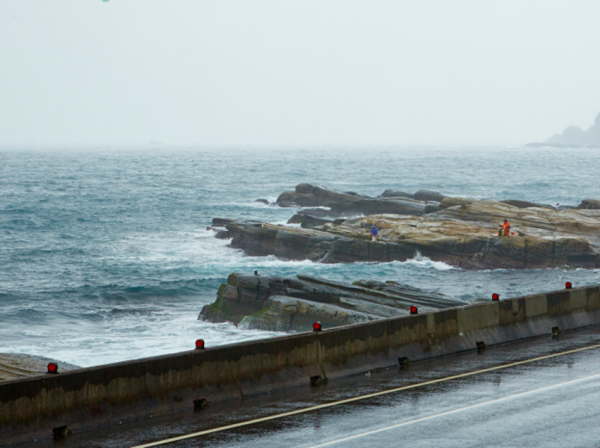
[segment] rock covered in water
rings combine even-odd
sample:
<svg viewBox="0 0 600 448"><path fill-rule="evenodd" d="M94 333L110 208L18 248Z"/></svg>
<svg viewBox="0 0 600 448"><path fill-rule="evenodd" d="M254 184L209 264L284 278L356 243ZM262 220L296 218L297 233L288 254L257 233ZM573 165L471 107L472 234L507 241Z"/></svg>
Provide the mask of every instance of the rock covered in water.
<svg viewBox="0 0 600 448"><path fill-rule="evenodd" d="M426 292L410 286L394 282L380 282L364 280L350 284L299 275L295 278L269 277L234 273L230 275L226 284L222 284L218 291L216 301L202 309L199 318L215 322L228 321L245 328L278 331L311 331L314 321L320 321L325 328L408 314L411 305L416 305L424 311L466 304L462 301L450 299L438 293Z"/></svg>

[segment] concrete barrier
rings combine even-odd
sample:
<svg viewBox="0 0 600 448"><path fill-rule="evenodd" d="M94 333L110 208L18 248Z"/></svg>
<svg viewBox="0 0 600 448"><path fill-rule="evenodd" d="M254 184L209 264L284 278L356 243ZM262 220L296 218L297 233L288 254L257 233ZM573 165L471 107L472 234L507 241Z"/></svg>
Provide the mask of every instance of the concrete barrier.
<svg viewBox="0 0 600 448"><path fill-rule="evenodd" d="M330 379L397 365L401 356L416 361L475 349L479 340L489 346L550 334L553 327L568 330L600 324L600 287L593 286L522 297L501 301L480 303L417 315L411 315L335 328L321 332L300 333L271 339L185 352L0 383L0 440L10 440L40 432L50 434L52 428L67 424L74 429L92 426L184 409L193 409L193 401L205 397L210 403L302 385L309 385L311 377L318 376Z"/></svg>

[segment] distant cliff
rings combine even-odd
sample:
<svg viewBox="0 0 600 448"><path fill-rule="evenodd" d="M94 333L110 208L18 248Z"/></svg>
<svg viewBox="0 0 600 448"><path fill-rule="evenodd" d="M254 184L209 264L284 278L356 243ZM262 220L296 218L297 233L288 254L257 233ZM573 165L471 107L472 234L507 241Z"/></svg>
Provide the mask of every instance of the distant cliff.
<svg viewBox="0 0 600 448"><path fill-rule="evenodd" d="M600 147L600 114L598 114L593 125L586 131L576 126L570 126L565 129L562 134L557 134L542 143L530 143L525 146L534 147L546 146L557 147Z"/></svg>

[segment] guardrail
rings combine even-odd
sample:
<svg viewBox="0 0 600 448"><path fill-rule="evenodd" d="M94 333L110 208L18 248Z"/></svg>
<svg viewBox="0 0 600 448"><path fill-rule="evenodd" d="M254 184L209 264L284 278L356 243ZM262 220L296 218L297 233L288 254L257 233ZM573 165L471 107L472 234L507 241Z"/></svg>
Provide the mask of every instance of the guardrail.
<svg viewBox="0 0 600 448"><path fill-rule="evenodd" d="M53 427L67 424L72 428L91 426L182 409L191 409L203 399L213 402L302 385L314 384L334 378L419 360L545 335L560 331L600 324L600 286L591 286L497 301L492 301L420 314L399 317L275 338L191 351L0 383L0 438L13 438L25 433L50 432Z"/></svg>

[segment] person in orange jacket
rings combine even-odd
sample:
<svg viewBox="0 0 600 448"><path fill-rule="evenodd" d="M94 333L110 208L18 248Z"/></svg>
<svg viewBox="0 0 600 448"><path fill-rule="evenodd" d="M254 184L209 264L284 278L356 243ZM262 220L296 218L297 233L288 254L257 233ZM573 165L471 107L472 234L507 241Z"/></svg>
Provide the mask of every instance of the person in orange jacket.
<svg viewBox="0 0 600 448"><path fill-rule="evenodd" d="M510 224L507 219L504 219L504 225L503 223L500 227L499 236L503 235L505 236L509 236L510 234Z"/></svg>

